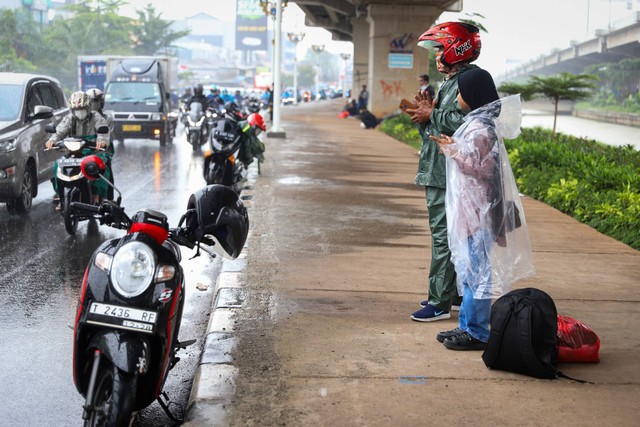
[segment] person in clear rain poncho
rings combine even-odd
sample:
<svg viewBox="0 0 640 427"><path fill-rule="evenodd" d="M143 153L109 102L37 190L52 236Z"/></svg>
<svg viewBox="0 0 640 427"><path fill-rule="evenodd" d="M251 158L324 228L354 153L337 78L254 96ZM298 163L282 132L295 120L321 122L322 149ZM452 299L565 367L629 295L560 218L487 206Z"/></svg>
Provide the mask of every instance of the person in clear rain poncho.
<svg viewBox="0 0 640 427"><path fill-rule="evenodd" d="M489 337L491 300L510 291L512 283L534 273L529 236L519 194L503 140L515 138L520 132L521 116L520 95L514 95L499 99L493 80L487 71L477 68L461 75L458 82L458 101L463 110L469 111L464 122L452 136L431 137L439 143L446 160L447 190L445 200L449 245L457 277L458 292L463 296L458 328L438 333L437 339L451 350L482 350Z"/></svg>

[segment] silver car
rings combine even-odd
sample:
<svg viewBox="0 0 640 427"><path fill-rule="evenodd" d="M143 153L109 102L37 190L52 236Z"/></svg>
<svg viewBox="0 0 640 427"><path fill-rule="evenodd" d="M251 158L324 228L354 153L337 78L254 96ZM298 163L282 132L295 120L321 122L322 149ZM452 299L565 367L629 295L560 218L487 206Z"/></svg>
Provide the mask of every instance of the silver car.
<svg viewBox="0 0 640 427"><path fill-rule="evenodd" d="M1 72L0 77L0 202L6 203L7 209L11 214L20 214L28 212L32 205L32 200L37 194L39 184L50 179L53 174L53 167L60 153L55 150L45 151L45 144L49 137L44 127L51 122L55 127L68 112L67 104L59 82L54 78L42 75Z"/></svg>

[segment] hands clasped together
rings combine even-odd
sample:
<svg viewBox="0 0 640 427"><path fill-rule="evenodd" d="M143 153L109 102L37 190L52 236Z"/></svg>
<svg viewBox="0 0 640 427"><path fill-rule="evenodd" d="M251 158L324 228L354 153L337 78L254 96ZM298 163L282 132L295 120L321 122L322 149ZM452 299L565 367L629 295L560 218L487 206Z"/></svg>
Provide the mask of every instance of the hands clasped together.
<svg viewBox="0 0 640 427"><path fill-rule="evenodd" d="M434 101L428 92L424 91L418 91L414 98L415 102L416 108L410 108L405 111L410 115L413 122L423 124L429 121L434 107Z"/></svg>

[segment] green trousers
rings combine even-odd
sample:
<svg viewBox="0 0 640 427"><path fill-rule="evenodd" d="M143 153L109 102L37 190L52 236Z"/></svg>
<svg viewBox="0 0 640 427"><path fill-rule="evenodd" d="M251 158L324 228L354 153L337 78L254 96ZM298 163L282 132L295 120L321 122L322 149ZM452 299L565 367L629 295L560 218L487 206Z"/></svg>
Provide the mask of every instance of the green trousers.
<svg viewBox="0 0 640 427"><path fill-rule="evenodd" d="M450 310L453 299L457 294L455 269L451 261L451 253L448 245L447 230L447 224L445 208L445 198L446 190L440 188L425 186L428 214L432 240L432 255L429 273L428 303L431 305L440 309Z"/></svg>

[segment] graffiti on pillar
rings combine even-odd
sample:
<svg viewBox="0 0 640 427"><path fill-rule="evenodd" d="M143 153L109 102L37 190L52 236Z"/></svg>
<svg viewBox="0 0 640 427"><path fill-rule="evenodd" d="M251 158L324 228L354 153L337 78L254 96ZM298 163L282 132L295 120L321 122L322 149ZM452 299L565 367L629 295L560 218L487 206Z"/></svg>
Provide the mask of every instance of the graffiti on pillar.
<svg viewBox="0 0 640 427"><path fill-rule="evenodd" d="M401 92L402 86L402 82L398 80L388 82L384 80L380 81L382 92L382 94L385 99L392 97L398 97Z"/></svg>
<svg viewBox="0 0 640 427"><path fill-rule="evenodd" d="M390 41L390 52L403 53L410 53L413 51L407 47L412 44L415 39L414 33L405 33L403 34L397 34L392 37Z"/></svg>

